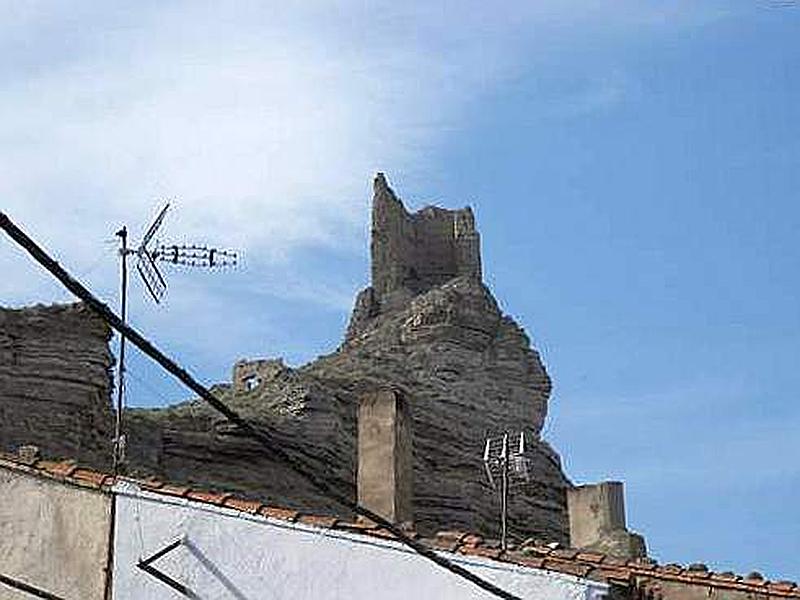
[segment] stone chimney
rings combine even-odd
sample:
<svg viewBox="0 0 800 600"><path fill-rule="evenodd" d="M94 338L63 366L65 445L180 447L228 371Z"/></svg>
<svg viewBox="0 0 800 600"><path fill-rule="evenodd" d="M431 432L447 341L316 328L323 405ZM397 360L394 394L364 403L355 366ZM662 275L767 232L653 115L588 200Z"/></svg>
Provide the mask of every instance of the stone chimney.
<svg viewBox="0 0 800 600"><path fill-rule="evenodd" d="M626 525L623 482L612 481L595 484L580 485L567 490L571 547L597 551L621 558L633 558L644 557L646 553L644 538L638 534L627 530Z"/></svg>
<svg viewBox="0 0 800 600"><path fill-rule="evenodd" d="M411 420L407 401L399 391L392 389L384 389L364 395L360 402L358 418L358 472L357 476L358 500L360 505L395 523L409 524L413 521L412 490L413 465L412 460Z"/></svg>

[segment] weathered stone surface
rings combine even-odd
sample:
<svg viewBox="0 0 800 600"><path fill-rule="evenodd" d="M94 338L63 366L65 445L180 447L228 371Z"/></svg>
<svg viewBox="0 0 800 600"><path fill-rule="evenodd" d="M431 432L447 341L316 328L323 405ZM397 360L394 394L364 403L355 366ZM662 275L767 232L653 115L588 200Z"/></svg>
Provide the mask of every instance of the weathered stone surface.
<svg viewBox="0 0 800 600"><path fill-rule="evenodd" d="M101 466L107 464L110 458L112 420L110 396L112 357L108 348L110 330L100 318L82 304L72 304L14 309L0 308L0 447L10 449L29 444L38 446L50 456L79 457L91 464Z"/></svg>

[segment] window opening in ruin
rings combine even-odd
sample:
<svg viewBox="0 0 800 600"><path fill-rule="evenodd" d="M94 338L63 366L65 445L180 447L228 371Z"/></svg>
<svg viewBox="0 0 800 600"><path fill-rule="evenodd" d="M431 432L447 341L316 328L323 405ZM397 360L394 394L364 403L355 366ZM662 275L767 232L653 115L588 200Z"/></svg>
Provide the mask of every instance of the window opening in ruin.
<svg viewBox="0 0 800 600"><path fill-rule="evenodd" d="M251 391L260 385L261 381L260 377L257 375L251 375L244 378L243 382L246 390Z"/></svg>

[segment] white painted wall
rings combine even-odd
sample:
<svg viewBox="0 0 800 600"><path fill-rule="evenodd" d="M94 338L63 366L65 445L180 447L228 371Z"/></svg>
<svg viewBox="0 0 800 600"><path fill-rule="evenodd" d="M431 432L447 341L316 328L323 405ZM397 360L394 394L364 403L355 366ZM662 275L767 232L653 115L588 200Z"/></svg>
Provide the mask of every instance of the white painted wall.
<svg viewBox="0 0 800 600"><path fill-rule="evenodd" d="M114 583L115 600L160 600L183 597L135 566L140 558L151 555L177 538L184 537L188 542L153 564L191 589L202 600L280 600L363 599L386 600L475 600L495 597L395 543L342 532L302 526L141 491L132 484L117 485L118 496ZM606 593L605 585L573 577L476 558L448 555L462 565L509 591L530 600L592 600Z"/></svg>

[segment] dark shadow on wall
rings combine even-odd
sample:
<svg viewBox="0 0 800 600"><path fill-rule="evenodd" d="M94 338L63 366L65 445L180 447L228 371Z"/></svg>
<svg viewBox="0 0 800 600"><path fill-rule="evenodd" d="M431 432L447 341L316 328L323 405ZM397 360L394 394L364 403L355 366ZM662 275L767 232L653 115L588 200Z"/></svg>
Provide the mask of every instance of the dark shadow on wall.
<svg viewBox="0 0 800 600"><path fill-rule="evenodd" d="M232 596L238 600L249 600L235 585L201 550L188 539L183 542L191 554L201 563L203 567L217 579L226 589Z"/></svg>

